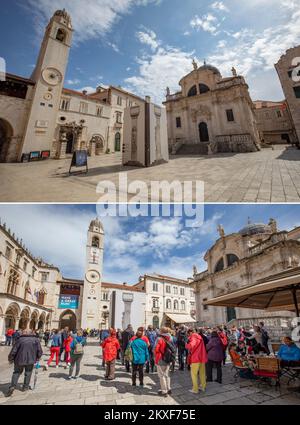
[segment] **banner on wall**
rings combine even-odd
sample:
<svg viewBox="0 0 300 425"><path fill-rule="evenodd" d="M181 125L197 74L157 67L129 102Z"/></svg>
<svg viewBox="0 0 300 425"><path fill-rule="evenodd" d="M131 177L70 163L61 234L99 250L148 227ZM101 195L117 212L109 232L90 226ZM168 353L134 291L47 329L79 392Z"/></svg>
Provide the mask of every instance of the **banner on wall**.
<svg viewBox="0 0 300 425"><path fill-rule="evenodd" d="M79 297L74 295L61 295L59 299L59 304L58 308L61 309L78 309L79 305Z"/></svg>

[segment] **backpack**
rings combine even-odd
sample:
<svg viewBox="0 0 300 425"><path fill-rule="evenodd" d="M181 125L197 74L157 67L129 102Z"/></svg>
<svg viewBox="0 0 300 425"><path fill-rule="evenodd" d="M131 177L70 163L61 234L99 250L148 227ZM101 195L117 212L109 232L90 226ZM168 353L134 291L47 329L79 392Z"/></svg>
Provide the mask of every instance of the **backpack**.
<svg viewBox="0 0 300 425"><path fill-rule="evenodd" d="M162 357L162 359L165 363L170 364L176 361L176 348L172 342L167 340L165 337L162 337L166 344L166 348L164 353Z"/></svg>
<svg viewBox="0 0 300 425"><path fill-rule="evenodd" d="M131 344L128 344L127 348L126 349L124 354L125 358L126 361L131 362L133 361L133 355L132 351Z"/></svg>
<svg viewBox="0 0 300 425"><path fill-rule="evenodd" d="M147 332L146 335L148 337L150 344L150 345L152 349L155 345L156 340L157 336L155 332Z"/></svg>
<svg viewBox="0 0 300 425"><path fill-rule="evenodd" d="M79 355L83 354L84 351L82 342L78 342L75 338L75 344L74 353L75 355Z"/></svg>

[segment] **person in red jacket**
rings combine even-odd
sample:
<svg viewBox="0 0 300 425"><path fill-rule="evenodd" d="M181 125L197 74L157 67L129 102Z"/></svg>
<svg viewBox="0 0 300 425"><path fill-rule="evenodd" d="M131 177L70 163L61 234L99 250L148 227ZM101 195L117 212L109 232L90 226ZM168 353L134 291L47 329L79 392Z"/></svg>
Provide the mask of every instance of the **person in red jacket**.
<svg viewBox="0 0 300 425"><path fill-rule="evenodd" d="M114 380L115 378L115 367L118 350L120 349L120 345L118 340L117 337L117 333L115 329L110 329L110 336L104 340L101 346L103 349L103 358L105 362L106 365L106 369L105 380Z"/></svg>
<svg viewBox="0 0 300 425"><path fill-rule="evenodd" d="M224 352L224 357L223 361L224 367L226 364L227 354L228 340L227 336L224 330L220 327L219 327L217 332L222 344Z"/></svg>
<svg viewBox="0 0 300 425"><path fill-rule="evenodd" d="M6 331L5 338L6 336L5 346L11 346L12 342L12 337L15 331L13 330L15 329L10 328Z"/></svg>
<svg viewBox="0 0 300 425"><path fill-rule="evenodd" d="M158 375L160 380L160 384L161 388L158 393L163 396L167 397L172 394L171 387L171 382L169 372L170 372L171 362L166 360L165 354L167 349L167 344L172 344L171 336L168 328L163 327L160 331L154 350L155 361L155 365L157 366Z"/></svg>
<svg viewBox="0 0 300 425"><path fill-rule="evenodd" d="M70 366L71 360L70 354L71 352L71 344L73 340L73 339L68 331L68 333L67 336L63 343L63 347L65 351L66 363L66 368Z"/></svg>
<svg viewBox="0 0 300 425"><path fill-rule="evenodd" d="M199 377L201 382L202 391L205 392L206 388L206 364L208 360L205 344L202 337L198 334L196 330L189 329L188 334L188 341L185 348L189 351L188 362L191 366L191 376L193 384L193 389L190 391L198 395L199 389Z"/></svg>
<svg viewBox="0 0 300 425"><path fill-rule="evenodd" d="M150 342L148 337L145 335L145 331L144 327L139 327L137 331L143 333L143 335L141 339L146 343L148 347L150 346ZM137 337L136 335L132 337L130 341L135 341L133 340L137 339Z"/></svg>

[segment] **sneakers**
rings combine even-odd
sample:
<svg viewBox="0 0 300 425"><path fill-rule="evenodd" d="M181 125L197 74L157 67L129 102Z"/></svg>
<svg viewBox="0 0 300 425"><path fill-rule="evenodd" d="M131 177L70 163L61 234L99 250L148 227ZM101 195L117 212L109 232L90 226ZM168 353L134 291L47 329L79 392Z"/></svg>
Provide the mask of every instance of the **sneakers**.
<svg viewBox="0 0 300 425"><path fill-rule="evenodd" d="M194 391L193 389L188 391L194 394L198 394L200 392L198 391Z"/></svg>
<svg viewBox="0 0 300 425"><path fill-rule="evenodd" d="M59 367L59 365L56 365L56 369L60 368Z"/></svg>
<svg viewBox="0 0 300 425"><path fill-rule="evenodd" d="M72 376L68 376L68 380L72 380Z"/></svg>
<svg viewBox="0 0 300 425"><path fill-rule="evenodd" d="M9 389L5 396L7 398L11 397L13 395L15 388L12 387L10 388Z"/></svg>
<svg viewBox="0 0 300 425"><path fill-rule="evenodd" d="M27 387L23 386L22 388L22 392L26 392L29 391L29 387Z"/></svg>
<svg viewBox="0 0 300 425"><path fill-rule="evenodd" d="M172 390L169 390L167 394L170 395L172 395Z"/></svg>
<svg viewBox="0 0 300 425"><path fill-rule="evenodd" d="M48 369L48 365L47 363L44 367L44 370L47 371Z"/></svg>

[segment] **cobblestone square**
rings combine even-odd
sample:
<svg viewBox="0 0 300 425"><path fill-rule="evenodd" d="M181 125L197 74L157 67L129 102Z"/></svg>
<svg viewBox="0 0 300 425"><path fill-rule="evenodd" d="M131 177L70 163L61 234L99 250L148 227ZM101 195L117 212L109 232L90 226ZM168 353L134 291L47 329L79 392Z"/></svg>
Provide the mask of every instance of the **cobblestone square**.
<svg viewBox="0 0 300 425"><path fill-rule="evenodd" d="M192 405L248 405L261 404L300 405L300 393L290 393L284 384L279 391L266 386L259 386L253 382L245 380L235 382L231 364L227 364L223 369L223 384L209 383L206 392L198 395L190 393L191 381L189 372L175 371L171 377L173 394L166 399L159 396L157 392L159 388L157 373L146 376L144 389L131 387L131 376L125 372L123 367L118 363L115 381L109 382L104 380L104 370L101 365L100 349L96 341L90 341L83 358L80 379L67 381L68 371L62 367L57 369L53 366L47 371L40 370L36 389L26 393L16 390L11 398L5 398L4 394L8 389L12 371L12 366L8 365L7 358L10 349L6 347L0 347L0 404L7 405L113 405ZM44 364L48 358L48 349L44 347L44 355L41 363ZM22 382L22 377L19 382L21 388Z"/></svg>

